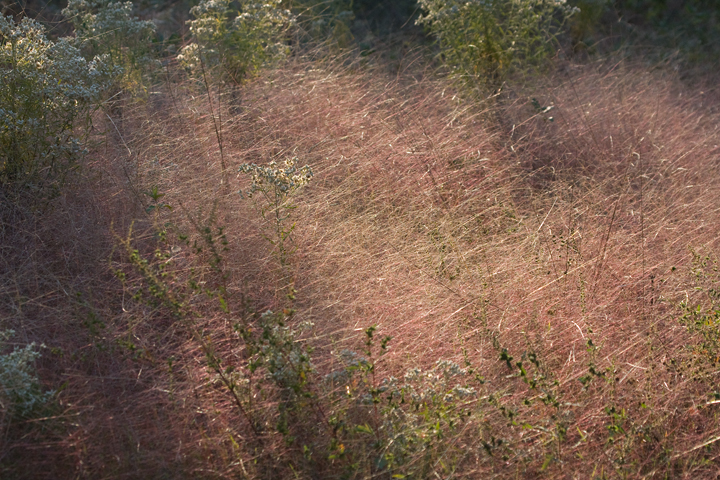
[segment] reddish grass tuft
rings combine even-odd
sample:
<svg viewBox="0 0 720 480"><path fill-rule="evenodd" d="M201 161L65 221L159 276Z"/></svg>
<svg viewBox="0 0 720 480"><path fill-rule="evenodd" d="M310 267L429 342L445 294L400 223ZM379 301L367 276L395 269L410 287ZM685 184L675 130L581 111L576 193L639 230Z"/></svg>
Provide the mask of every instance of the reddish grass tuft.
<svg viewBox="0 0 720 480"><path fill-rule="evenodd" d="M232 326L238 319L205 302L191 331L165 310L132 300L143 279L129 265L123 241L151 261L160 229L168 232L175 288L191 273L210 283L224 282L231 313L283 308L289 283L295 287L294 321L312 321L316 327L302 341L312 346L318 377L337 368L340 349L361 350L368 325L391 337L389 353L377 364L378 376L400 376L411 367L430 368L439 358L469 363L484 380L476 418L448 441L466 452L457 466L457 478L611 478L715 478L720 450L715 391L717 359L704 357L700 333L679 321L683 299L691 306L708 303L691 272L691 249L718 255L718 115L712 92L691 90L663 72L650 73L634 65L573 66L530 87L516 87L492 102L470 102L448 83L416 65L393 76L373 66L308 64L298 60L237 90L204 92L182 82L158 86L148 102L124 105L121 118L97 117L98 140L83 172L50 211L40 213L3 207L0 289L2 324L22 332L18 343L41 342L48 346L38 367L45 384L60 390L54 412L46 418L6 425L0 444L2 471L18 478L282 478L298 453L275 434L258 439L209 370L199 331L229 364L241 364L245 355ZM278 268L265 228L253 204L236 193L249 182L235 173L242 162L263 164L290 156L312 167L316 177L296 198L293 262L287 272ZM229 244L222 256L223 280L201 261L208 258L177 238L205 226L222 226ZM518 361L536 353L546 390L531 390L500 357L503 348ZM303 478L337 478L327 462L322 470L296 473ZM506 442L491 457L490 439ZM515 420L500 413L500 406L519 413ZM24 460L41 452L43 459L28 466ZM112 273L126 271L125 289ZM537 401L557 397L556 407Z"/></svg>

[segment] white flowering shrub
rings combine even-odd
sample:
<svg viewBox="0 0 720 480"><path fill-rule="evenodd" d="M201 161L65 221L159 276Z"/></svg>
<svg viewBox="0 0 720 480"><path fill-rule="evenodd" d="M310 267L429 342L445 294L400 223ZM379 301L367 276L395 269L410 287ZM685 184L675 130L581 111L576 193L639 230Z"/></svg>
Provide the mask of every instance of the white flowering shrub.
<svg viewBox="0 0 720 480"><path fill-rule="evenodd" d="M143 21L132 15L133 6L132 2L122 2L110 0L69 0L68 5L61 13L74 24L75 34L74 44L91 58L97 55L108 54L111 64L123 67L123 74L120 78L123 83L123 87L135 90L143 85L143 75L151 70L157 63L152 54L152 40L155 34L156 26L152 21Z"/></svg>
<svg viewBox="0 0 720 480"><path fill-rule="evenodd" d="M387 468L407 475L423 477L428 463L435 463L438 458L444 457L447 463L452 464L459 451L454 451L443 441L463 426L474 405L477 395L474 388L461 385L467 372L456 364L445 360L439 360L433 368L427 371L412 369L406 373L402 382L392 377L385 379L381 385L387 406L383 410L383 423L380 429L387 443L382 459ZM417 458L423 458L423 462L417 462Z"/></svg>
<svg viewBox="0 0 720 480"><path fill-rule="evenodd" d="M17 347L9 353L0 355L0 410L6 413L11 418L26 418L47 404L56 392L50 391L44 391L37 377L34 362L40 355L34 342L22 348ZM0 331L0 347L3 347L7 340L14 334L13 330Z"/></svg>
<svg viewBox="0 0 720 480"><path fill-rule="evenodd" d="M569 16L578 11L566 4L565 0L418 0L424 13L418 20L419 24L425 25L438 40L446 61L456 74L472 82L476 80L496 87L508 72L536 65L557 49L557 37Z"/></svg>
<svg viewBox="0 0 720 480"><path fill-rule="evenodd" d="M246 0L241 1L239 12L231 7L231 0L203 0L190 10L194 20L189 21L190 29L194 42L185 47L177 58L181 64L194 74L201 75L211 73L220 80L238 84L254 74L262 65L288 54L288 48L285 44L285 34L295 19L290 11L282 8L282 0L267 0L263 3L256 3Z"/></svg>
<svg viewBox="0 0 720 480"><path fill-rule="evenodd" d="M75 166L78 156L82 151L82 143L76 134L76 127L89 119L94 103L108 87L117 70L110 66L107 57L97 57L88 62L73 45L64 39L54 42L46 39L44 26L26 17L18 25L12 18L0 16L0 119L0 186L4 186L6 192L29 188L31 195L44 197L56 193L68 171Z"/></svg>
<svg viewBox="0 0 720 480"><path fill-rule="evenodd" d="M292 319L295 310L285 309L281 311L275 312L269 310L261 314L257 320L252 326L246 323L238 322L234 327L243 341L248 357L248 370L252 372L261 369L265 374L263 380L268 381L276 387L286 403L284 408L292 408L299 398L306 394L307 387L314 369L311 360L310 351L299 339L304 330L310 330L314 325L310 322L301 322L293 326Z"/></svg>
<svg viewBox="0 0 720 480"><path fill-rule="evenodd" d="M449 474L462 455L461 449L455 449L445 441L468 421L477 401L477 392L467 384L468 372L453 362L439 359L434 367L426 371L416 368L409 370L402 379L391 377L376 381L376 361L371 354L374 328L370 327L366 332L366 357L345 349L339 354L344 368L329 375L327 379L342 391L332 408L333 421L338 437L330 444L331 458L353 457L353 451L367 451L357 444L372 443L377 453L374 463L376 469L394 474L393 478L428 478L431 464L437 472L439 458L443 458L444 463L440 470ZM389 337L385 337L381 342L381 355L385 353Z"/></svg>

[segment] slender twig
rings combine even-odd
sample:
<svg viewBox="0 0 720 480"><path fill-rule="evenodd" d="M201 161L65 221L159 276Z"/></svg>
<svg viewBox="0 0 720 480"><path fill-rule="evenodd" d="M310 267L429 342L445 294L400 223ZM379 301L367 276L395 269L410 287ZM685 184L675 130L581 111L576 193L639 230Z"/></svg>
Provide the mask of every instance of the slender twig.
<svg viewBox="0 0 720 480"><path fill-rule="evenodd" d="M616 216L618 205L620 201L619 197L615 203L608 228L604 237L601 249L598 256L599 260L596 266L595 271L593 277L593 290L591 294L590 299L592 300L597 290L597 284L599 277L603 264L609 238Z"/></svg>
<svg viewBox="0 0 720 480"><path fill-rule="evenodd" d="M212 100L212 96L209 83L207 78L206 71L202 55L199 55L204 84L206 88L210 106L214 129L219 147L221 161L222 175L221 183L225 184L225 186L229 185L223 147L222 134L221 130L222 126L220 117L221 113L218 105L218 117L216 118Z"/></svg>
<svg viewBox="0 0 720 480"><path fill-rule="evenodd" d="M642 288L642 299L641 303L642 313L642 318L645 319L645 295L646 289L644 281L646 273L645 248L644 220L643 197L643 190L644 186L643 177L644 177L642 159L641 155L634 151L632 155L637 156L638 162L640 185L639 199L640 207L641 244L640 246L641 250L642 278L643 279Z"/></svg>
<svg viewBox="0 0 720 480"><path fill-rule="evenodd" d="M720 441L720 436L715 436L704 442L684 452L674 455L670 460L674 460L688 454L717 442Z"/></svg>

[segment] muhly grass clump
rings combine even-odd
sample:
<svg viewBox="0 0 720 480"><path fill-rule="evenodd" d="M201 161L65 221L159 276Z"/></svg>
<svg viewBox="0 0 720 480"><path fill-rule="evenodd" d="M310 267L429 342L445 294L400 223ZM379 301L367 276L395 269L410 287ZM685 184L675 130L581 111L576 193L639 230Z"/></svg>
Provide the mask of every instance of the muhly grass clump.
<svg viewBox="0 0 720 480"><path fill-rule="evenodd" d="M601 478L652 476L675 471L710 477L717 450L711 363L693 360L710 352L712 305L676 274L690 261L682 231L694 231L693 243L713 245L715 233L703 223L715 218L701 202L716 190L701 177L715 175L710 154L715 136L709 127L678 131L675 122L695 115L660 80L585 70L571 79L578 98L553 96L551 87L520 97L503 111L518 126L511 131L487 127L486 111L455 96L442 80L391 81L374 71L367 75L299 66L272 73L246 85L247 109L234 113L224 128L226 162L241 172L243 197L219 185L218 149L206 102L196 98L179 98L178 134L165 123L144 122L147 139L132 146L152 160L139 165L148 217L120 241L124 255L112 264L124 283L123 319L116 347L136 373L154 371L150 398L170 408L177 431L168 427L165 447L145 451L175 459L180 470L207 469L252 478L431 478L455 476L469 478L563 478L569 472L587 472ZM631 128L643 111L649 114L641 132ZM158 434L135 424L139 436L156 439ZM653 105L642 101L651 85L657 89ZM690 292L687 311L678 307L684 288ZM673 114L653 122L651 113L660 109ZM622 90L624 104L607 93ZM299 165L312 166L312 179Z"/></svg>
<svg viewBox="0 0 720 480"><path fill-rule="evenodd" d="M429 85L383 87L368 99L369 84L344 77L291 72L273 79L288 86L272 101L263 99L274 93L264 82L257 85L257 111L246 113L227 135L238 145L270 145L313 152L308 160L314 173L311 188L291 190L298 163L241 166L241 173L255 177L257 209L234 208L251 226L254 211L265 239L275 242L291 224L293 241L284 262L292 267L292 290L274 267L256 271L256 263L279 263L275 245L243 264L266 283L280 281L270 298L225 277L226 293L189 303L217 321L205 334L212 347L209 365L217 395L226 395L241 421L232 428L245 469L254 457L258 466L248 476L282 476L294 471L312 478L387 476L421 478L459 474L471 477L562 476L565 470L593 472L586 459L602 451L596 476L630 476L681 468L704 472L701 458L682 468L681 463L706 448L686 452L712 438L689 433L694 443L684 450L679 436L664 434L684 424L701 425L706 414L676 418L665 409L687 401L686 387L705 400L712 392L703 378L670 381L672 367L650 369L649 364L687 365L683 349L662 342L659 323L645 323L650 313L672 324L673 303L646 300L637 284L604 288L618 272L642 276L641 227L655 232L676 207L657 201L667 191L693 202L682 179L653 173L652 150L641 150L646 166L623 164L627 191L617 209L605 201L616 184L609 180L623 157L587 168L590 158L574 161L572 146L597 143L610 149L644 141L620 125L604 122L615 104L609 99L590 110L598 85L615 86L616 77L589 76L574 87L584 101L560 103L529 99L511 115L528 115L517 139L479 134L473 111L438 113L447 100ZM230 225L223 232L229 244L220 257L233 258L249 236ZM549 164L532 163L540 142L550 141L565 154ZM229 260L216 261L207 246L192 263L195 273L222 265L228 275ZM666 124L656 123L655 145L664 138L665 152L684 152ZM654 279L652 298L670 297L671 274ZM325 116L332 141L318 151L313 133ZM318 98L336 106L309 116L306 106ZM591 117L573 130L553 127L583 114ZM512 142L506 157L495 151L492 142ZM534 105L555 104L552 121ZM242 445L262 446L263 455L251 454ZM338 97L338 84L352 92L345 101ZM433 111L455 121L434 123ZM380 326L367 329L360 320L375 319ZM201 290L219 283L205 275ZM662 350L674 352L676 363L662 357ZM681 262L685 251L674 251L672 262ZM385 118L403 119L390 130ZM643 192L643 224L637 210Z"/></svg>
<svg viewBox="0 0 720 480"><path fill-rule="evenodd" d="M711 124L678 131L678 119L693 119L692 101L679 103L663 78L584 71L557 88L577 92L578 97L524 95L504 113L513 117L516 129L484 138L470 113L459 122L457 111L448 114L454 123L422 121L443 105L440 93L414 96L399 86L375 92L377 101L364 100L364 83L340 77L299 88L297 79L287 79L294 95L278 93L280 99L305 114L286 124L287 109L269 103L258 109L260 132L246 133L252 146L266 138L317 149L309 132L322 127L335 141L315 153L316 182L302 211L314 213L303 222L316 234L306 233L303 271L307 281L296 283L299 299L311 297L315 328L330 335L338 328L326 315L357 325L358 318L374 317L393 338L393 362L421 365L429 357L455 359L461 345L471 345L471 361L482 365L488 393L502 392L486 435L457 440L474 452L481 437L494 455L466 458L465 470L482 476L505 460L529 473L561 476L562 468L585 469L589 452L608 451L597 471L599 476L677 468L686 453L679 438L658 433L688 421L697 426L702 418L669 416L666 405L687 402L686 386L707 399L709 385L665 377L669 370L651 368L687 354L660 334L669 328L677 340L688 334L674 321L672 265L688 262L684 240L674 235L675 228L695 230L697 242L713 241L712 229L702 226L701 213L681 214L714 191L697 176L699 166L689 164L688 152L700 148L703 168L710 172L715 134ZM525 397L522 369L534 368L531 352L541 366L545 392ZM338 96L335 91L345 80L358 95ZM329 105L312 116L306 113L313 99ZM649 406L647 389L657 389L655 406ZM655 105L642 101L653 86ZM694 447L704 442L687 430ZM691 468L699 472L704 468L700 459ZM624 104L607 92L621 92ZM551 122L545 108L554 105ZM674 449L671 461L662 452ZM658 111L674 112L670 115L654 116ZM491 144L506 146L503 154ZM389 127L385 119L399 119ZM288 133L276 140L284 127Z"/></svg>
<svg viewBox="0 0 720 480"><path fill-rule="evenodd" d="M612 62L612 68L570 65L562 74L529 87L511 88L504 104L476 103L414 59L390 76L373 62L322 64L300 60L243 84L241 107L221 86L213 91L213 105L183 82L157 87L154 105L126 109L123 138L100 136L89 153L107 189L87 182L75 201L88 211L58 218L45 245L30 225L2 265L48 263L24 276L1 270L2 313L27 329L28 340L49 345L41 360L30 347L19 348L15 371L22 371L30 395L50 395L39 385L68 385L56 397L63 410L47 418L19 417L21 435L0 438L5 442L0 474L10 477L249 478L617 478L714 477L720 452L716 375L718 360L717 230L717 132L713 102L666 77ZM45 469L56 457L29 465L25 458L38 450L59 454L65 469ZM93 255L81 255L67 245L92 231ZM230 189L226 171L238 170L243 196ZM108 264L115 280L91 273L88 264Z"/></svg>

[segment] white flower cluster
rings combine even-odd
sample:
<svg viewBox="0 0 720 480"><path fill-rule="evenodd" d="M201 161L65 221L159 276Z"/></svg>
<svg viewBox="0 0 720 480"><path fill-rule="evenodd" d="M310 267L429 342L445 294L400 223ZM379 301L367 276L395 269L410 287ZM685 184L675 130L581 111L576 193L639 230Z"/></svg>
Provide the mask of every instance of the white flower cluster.
<svg viewBox="0 0 720 480"><path fill-rule="evenodd" d="M442 402L447 403L453 402L456 398L464 398L476 395L475 389L471 388L462 387L458 385L451 386L453 378L465 376L467 372L459 367L456 363L444 360L439 360L433 369L425 372L417 368L407 371L405 375L405 385L401 387L405 393L409 393L413 404L420 405L430 402L436 402L442 399Z"/></svg>
<svg viewBox="0 0 720 480"><path fill-rule="evenodd" d="M307 184L313 175L312 169L306 165L300 168L297 167L297 157L285 159L284 166L280 166L274 161L270 162L267 167L259 166L255 164L244 164L240 166L239 172L251 175L252 182L250 188L246 193L248 197L252 197L258 190L267 193L273 191L276 197L284 197L290 195L303 186Z"/></svg>
<svg viewBox="0 0 720 480"><path fill-rule="evenodd" d="M62 12L64 16L70 19L74 24L77 38L83 42L91 41L110 42L109 36L115 36L125 41L136 41L145 42L150 40L155 31L156 27L152 21L142 21L132 15L133 2L118 2L110 0L69 0L68 5Z"/></svg>
<svg viewBox="0 0 720 480"><path fill-rule="evenodd" d="M32 19L24 18L18 25L9 17L0 16L0 124L0 183L16 181L44 170L46 174L56 166L54 162L62 157L72 157L81 148L72 131L77 121L87 115L92 105L108 87L118 70L110 65L106 56L96 57L88 62L66 38L55 42L46 39L44 27Z"/></svg>
<svg viewBox="0 0 720 480"><path fill-rule="evenodd" d="M150 52L150 46L157 27L152 21L143 21L132 15L133 6L132 2L121 2L110 0L69 0L68 5L62 12L64 16L71 20L75 28L74 44L79 48L88 51L90 56L108 54L113 65L118 65L124 68L126 79L133 83L139 82L139 78L127 78L134 75L137 77L140 71L157 64Z"/></svg>
<svg viewBox="0 0 720 480"><path fill-rule="evenodd" d="M331 372L324 377L324 381L336 384L344 385L349 382L350 377L355 373L353 372L363 369L367 369L370 365L367 359L356 352L348 349L344 349L340 351L339 356L345 367Z"/></svg>
<svg viewBox="0 0 720 480"><path fill-rule="evenodd" d="M0 410L9 413L11 417L26 417L30 415L38 408L46 404L54 395L53 391L44 392L37 377L33 363L40 355L34 342L22 348L16 348L11 352L0 356ZM13 330L0 331L0 347L14 334Z"/></svg>
<svg viewBox="0 0 720 480"><path fill-rule="evenodd" d="M183 48L178 58L179 62L191 71L197 73L203 70L219 66L222 70L222 77L238 83L268 61L281 57L287 53L287 48L284 43L285 30L296 21L290 11L281 8L281 0L268 0L264 3L253 3L241 1L241 12L233 12L231 8L231 0L203 0L190 10L194 19L189 21L191 33L196 41Z"/></svg>
<svg viewBox="0 0 720 480"><path fill-rule="evenodd" d="M18 25L9 17L0 17L0 39L2 43L0 53L0 73L5 90L12 90L16 97L14 105L28 103L28 96L40 97L47 107L53 110L78 103L93 102L106 87L109 79L117 71L107 64L107 57L97 57L90 61L86 60L66 38L54 43L46 38L44 27L35 21L26 17Z"/></svg>
<svg viewBox="0 0 720 480"><path fill-rule="evenodd" d="M266 3L260 3L246 4L243 11L234 21L238 29L243 24L256 25L265 24L281 26L294 21L294 18L289 10L281 9L281 0L271 0Z"/></svg>

